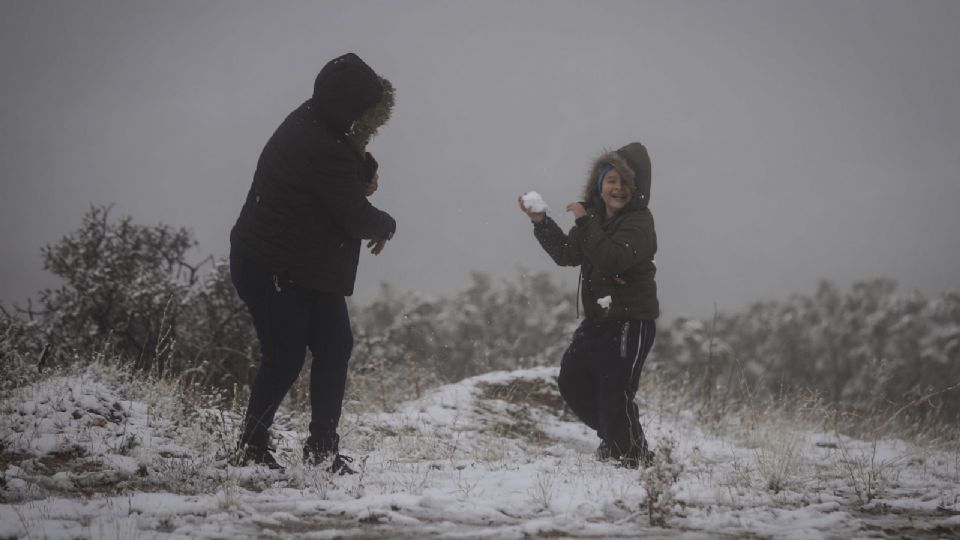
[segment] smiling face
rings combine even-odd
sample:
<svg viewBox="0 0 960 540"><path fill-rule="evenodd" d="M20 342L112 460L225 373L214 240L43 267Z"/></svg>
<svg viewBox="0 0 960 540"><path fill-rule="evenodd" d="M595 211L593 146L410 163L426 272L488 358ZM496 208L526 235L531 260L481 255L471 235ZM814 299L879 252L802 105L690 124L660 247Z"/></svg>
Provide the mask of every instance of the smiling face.
<svg viewBox="0 0 960 540"><path fill-rule="evenodd" d="M604 176L601 186L601 198L605 204L607 217L612 217L628 205L633 195L633 190L631 185L623 179L616 169L612 169Z"/></svg>

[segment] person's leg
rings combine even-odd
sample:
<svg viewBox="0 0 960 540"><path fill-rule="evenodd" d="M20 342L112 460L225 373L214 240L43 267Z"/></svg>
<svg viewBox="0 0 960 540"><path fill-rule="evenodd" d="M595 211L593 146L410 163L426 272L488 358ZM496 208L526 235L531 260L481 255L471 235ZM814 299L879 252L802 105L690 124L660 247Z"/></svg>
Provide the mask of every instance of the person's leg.
<svg viewBox="0 0 960 540"><path fill-rule="evenodd" d="M590 367L591 348L590 344L593 325L585 321L577 329L561 361L561 368L558 380L559 391L564 400L578 418L593 430L598 429L598 412L596 394L596 385L593 371Z"/></svg>
<svg viewBox="0 0 960 540"><path fill-rule="evenodd" d="M629 466L636 466L640 464L649 465L652 458L639 418L639 413L635 398L638 390L641 373L647 357L654 343L656 335L656 320L651 320L638 321L640 327L638 334L631 342L635 339L637 343L637 348L631 368L630 379L630 386L627 393L629 406L628 412L630 449L625 456L625 464Z"/></svg>
<svg viewBox="0 0 960 540"><path fill-rule="evenodd" d="M307 443L308 449L318 455L337 452L339 440L337 429L341 415L348 365L353 345L353 337L345 299L342 295L328 294L317 294L312 302L308 344L313 356L311 371L310 395L312 413L310 427L310 436Z"/></svg>
<svg viewBox="0 0 960 540"><path fill-rule="evenodd" d="M634 466L646 459L648 454L647 443L640 424L637 406L634 401L643 364L655 337L655 323L651 321L625 321L611 331L598 342L596 362L602 372L598 381L598 396L600 415L598 432L611 449L612 456L622 458L625 465Z"/></svg>
<svg viewBox="0 0 960 540"><path fill-rule="evenodd" d="M251 394L244 420L240 442L241 446L265 451L268 443L268 430L272 423L277 409L299 374L305 358L308 312L309 305L304 291L296 288L278 286L271 274L254 262L231 253L231 270L238 293L250 311L261 348L261 362L251 386Z"/></svg>

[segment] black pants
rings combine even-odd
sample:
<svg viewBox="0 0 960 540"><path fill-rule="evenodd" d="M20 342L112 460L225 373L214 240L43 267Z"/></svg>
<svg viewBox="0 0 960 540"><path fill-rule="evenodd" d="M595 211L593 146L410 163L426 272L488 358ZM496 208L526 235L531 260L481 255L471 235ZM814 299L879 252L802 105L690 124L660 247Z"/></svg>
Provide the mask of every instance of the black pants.
<svg viewBox="0 0 960 540"><path fill-rule="evenodd" d="M597 433L610 449L612 457L637 459L647 452L647 443L639 421L638 409L634 401L643 364L656 336L656 322L651 320L608 321L597 323L585 320L576 331L570 345L563 356L559 378L559 388L563 398L577 416Z"/></svg>
<svg viewBox="0 0 960 540"><path fill-rule="evenodd" d="M232 251L230 260L232 277L235 287L251 313L261 348L261 363L252 384L250 400L245 416L241 444L266 448L268 439L268 429L272 425L277 408L299 375L305 360L306 347L310 349L313 359L310 377L310 398L311 404L310 443L320 447L336 447L338 439L336 431L341 414L349 358L352 350L353 340L345 299L342 295L305 290L279 279L255 262Z"/></svg>

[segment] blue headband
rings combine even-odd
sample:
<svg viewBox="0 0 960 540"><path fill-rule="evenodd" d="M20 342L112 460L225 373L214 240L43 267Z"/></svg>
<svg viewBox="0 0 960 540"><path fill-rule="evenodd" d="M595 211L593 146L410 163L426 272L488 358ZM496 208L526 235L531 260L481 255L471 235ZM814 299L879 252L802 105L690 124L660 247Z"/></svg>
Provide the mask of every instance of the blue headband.
<svg viewBox="0 0 960 540"><path fill-rule="evenodd" d="M602 193L602 184L603 180L607 173L615 168L612 164L608 163L602 163L598 172L597 185L598 193Z"/></svg>

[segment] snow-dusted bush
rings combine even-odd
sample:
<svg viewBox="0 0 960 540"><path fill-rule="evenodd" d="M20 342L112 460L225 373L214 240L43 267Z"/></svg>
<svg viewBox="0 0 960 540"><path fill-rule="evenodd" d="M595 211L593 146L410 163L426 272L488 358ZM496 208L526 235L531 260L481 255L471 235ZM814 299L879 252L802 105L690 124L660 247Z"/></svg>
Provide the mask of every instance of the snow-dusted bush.
<svg viewBox="0 0 960 540"><path fill-rule="evenodd" d="M45 340L43 333L38 321L32 320L25 320L10 313L0 306L0 364L4 369L4 377L0 377L0 391L4 391L22 386L32 380L38 375L47 359L48 351L44 344Z"/></svg>
<svg viewBox="0 0 960 540"><path fill-rule="evenodd" d="M673 514L673 508L675 500L675 486L683 470L683 464L678 460L677 451L677 441L671 436L667 436L662 440L655 453L652 466L641 470L640 477L647 492L645 504L650 526L666 527Z"/></svg>
<svg viewBox="0 0 960 540"><path fill-rule="evenodd" d="M209 258L195 265L188 262L187 253L195 244L191 231L162 224L149 226L134 223L130 217L111 218L109 206L93 206L85 215L79 228L42 250L43 267L63 280L58 288L40 291L40 309L21 309L18 317L5 311L0 349L4 357L42 365L79 359L90 360L97 356L115 358L129 365L159 374L186 375L186 382L200 382L228 389L247 381L249 367L255 355L255 338L247 311L233 290L227 263Z"/></svg>
<svg viewBox="0 0 960 540"><path fill-rule="evenodd" d="M181 308L195 279L195 269L186 264L185 254L195 243L189 231L164 225L148 226L134 224L129 216L110 221L110 207L93 206L85 215L80 228L42 250L43 267L63 280L61 287L41 291L42 316L53 348L60 354L72 350L86 350L99 347L109 338L116 350L145 367L155 367L161 372L166 358L162 353L176 336L174 332Z"/></svg>
<svg viewBox="0 0 960 540"><path fill-rule="evenodd" d="M356 317L356 333L360 341L381 348L371 355L396 357L405 354L413 355L431 364L443 380L454 381L484 371L525 367L553 361L566 347L576 321L574 294L547 273L530 273L520 270L514 280L505 279L497 283L484 273L472 273L472 286L450 298L431 298L416 294L396 295L389 286L384 286L379 297ZM369 354L357 354L362 358Z"/></svg>
<svg viewBox="0 0 960 540"><path fill-rule="evenodd" d="M947 292L929 300L918 293L898 294L893 280L882 279L854 284L845 294L828 282L822 282L814 296L795 295L786 300L757 303L741 313L719 314L705 322L681 318L661 327L650 366L663 371L661 379L686 384L711 411L722 411L729 401L784 395L811 388L832 403L857 412L896 412L901 420L907 418L953 422L960 416L960 306L960 292Z"/></svg>

